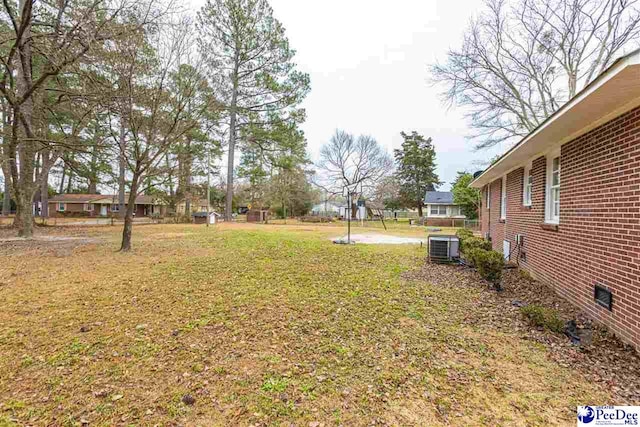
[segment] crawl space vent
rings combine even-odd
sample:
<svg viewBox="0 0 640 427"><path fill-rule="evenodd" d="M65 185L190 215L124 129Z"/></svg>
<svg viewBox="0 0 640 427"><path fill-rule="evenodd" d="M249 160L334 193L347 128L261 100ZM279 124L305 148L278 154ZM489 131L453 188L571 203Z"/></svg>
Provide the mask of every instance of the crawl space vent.
<svg viewBox="0 0 640 427"><path fill-rule="evenodd" d="M606 308L610 311L612 310L612 295L611 291L600 285L596 285L594 292L594 298L597 303L602 306Z"/></svg>

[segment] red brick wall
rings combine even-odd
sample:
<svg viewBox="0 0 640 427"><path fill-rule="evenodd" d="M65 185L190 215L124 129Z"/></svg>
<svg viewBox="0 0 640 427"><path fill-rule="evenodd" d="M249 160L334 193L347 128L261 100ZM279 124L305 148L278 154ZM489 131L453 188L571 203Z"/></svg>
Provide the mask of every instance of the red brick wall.
<svg viewBox="0 0 640 427"><path fill-rule="evenodd" d="M445 218L439 218L427 217L425 223L427 226L444 227L464 227L465 219Z"/></svg>
<svg viewBox="0 0 640 427"><path fill-rule="evenodd" d="M491 233L494 249L502 251L503 239L508 239L514 249L516 233L524 235L525 241L522 250L526 259L520 259L521 265L535 277L551 286L560 294L581 308L594 319L606 325L622 339L640 348L640 107L617 118L562 146L561 162L560 222L557 231L543 229L540 225L544 222L546 158L542 157L535 159L532 166L533 188L531 207L523 207L522 202L524 168L517 169L507 175L507 223L499 223L501 179L492 182L491 210L487 210L483 198L482 219L482 231ZM594 300L594 287L597 283L613 291L613 311L596 304Z"/></svg>

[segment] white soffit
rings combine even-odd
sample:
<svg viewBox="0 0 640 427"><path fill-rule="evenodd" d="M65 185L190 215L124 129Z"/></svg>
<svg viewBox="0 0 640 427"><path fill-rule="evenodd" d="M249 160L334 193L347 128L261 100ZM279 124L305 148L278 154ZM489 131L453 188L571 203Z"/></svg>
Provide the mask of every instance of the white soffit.
<svg viewBox="0 0 640 427"><path fill-rule="evenodd" d="M640 49L620 59L584 89L551 116L536 129L518 143L471 183L471 187L480 188L507 173L525 165L533 158L574 139L583 134L640 105Z"/></svg>

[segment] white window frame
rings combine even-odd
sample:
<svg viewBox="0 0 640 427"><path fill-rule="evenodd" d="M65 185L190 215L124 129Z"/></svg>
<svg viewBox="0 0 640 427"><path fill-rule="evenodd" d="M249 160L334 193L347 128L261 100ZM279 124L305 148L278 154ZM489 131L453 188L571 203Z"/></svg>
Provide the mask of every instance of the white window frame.
<svg viewBox="0 0 640 427"><path fill-rule="evenodd" d="M545 207L545 222L552 224L559 224L560 218L561 166L561 160L560 151L559 149L550 153L546 156L547 166L546 176ZM558 159L558 167L557 172L558 178L556 186L553 182L553 178L556 171L553 170L553 164L555 159ZM557 211L554 209L557 204Z"/></svg>
<svg viewBox="0 0 640 427"><path fill-rule="evenodd" d="M489 209L491 208L491 184L493 183L489 183L487 186L486 197L486 208Z"/></svg>
<svg viewBox="0 0 640 427"><path fill-rule="evenodd" d="M111 212L119 212L119 204L111 204Z"/></svg>
<svg viewBox="0 0 640 427"><path fill-rule="evenodd" d="M93 211L93 207L91 203L84 203L83 206L83 210L86 211Z"/></svg>
<svg viewBox="0 0 640 427"><path fill-rule="evenodd" d="M501 187L501 196L500 213L500 217L502 220L506 220L507 214L507 177L505 174L502 178Z"/></svg>
<svg viewBox="0 0 640 427"><path fill-rule="evenodd" d="M446 217L447 215L447 207L444 205L431 204L430 206L429 213L430 216L442 216ZM436 207L437 211L435 214L433 211L434 207L435 209ZM444 208L444 213L442 213L442 208Z"/></svg>
<svg viewBox="0 0 640 427"><path fill-rule="evenodd" d="M66 203L62 202L58 202L57 211L60 212L65 212L66 207Z"/></svg>
<svg viewBox="0 0 640 427"><path fill-rule="evenodd" d="M532 164L530 163L524 168L523 191L523 203L522 201L523 206L532 206L532 200L533 180L532 173L531 175L532 169Z"/></svg>
<svg viewBox="0 0 640 427"><path fill-rule="evenodd" d="M449 211L449 216L454 217L459 216L461 215L460 206L458 205L452 205L448 207Z"/></svg>

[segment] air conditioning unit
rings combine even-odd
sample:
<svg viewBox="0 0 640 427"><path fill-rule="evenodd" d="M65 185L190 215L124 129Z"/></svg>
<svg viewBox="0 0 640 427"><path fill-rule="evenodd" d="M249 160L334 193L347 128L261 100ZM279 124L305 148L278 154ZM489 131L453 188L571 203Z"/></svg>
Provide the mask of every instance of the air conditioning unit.
<svg viewBox="0 0 640 427"><path fill-rule="evenodd" d="M447 235L430 235L428 238L428 247L429 261L437 263L448 263L453 262L459 258L459 240L457 236Z"/></svg>

